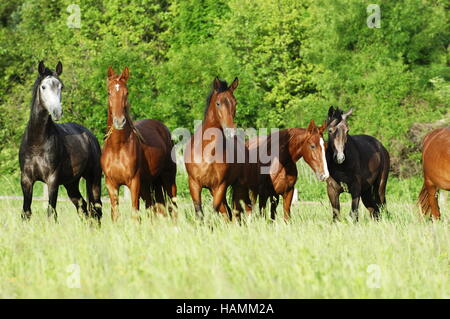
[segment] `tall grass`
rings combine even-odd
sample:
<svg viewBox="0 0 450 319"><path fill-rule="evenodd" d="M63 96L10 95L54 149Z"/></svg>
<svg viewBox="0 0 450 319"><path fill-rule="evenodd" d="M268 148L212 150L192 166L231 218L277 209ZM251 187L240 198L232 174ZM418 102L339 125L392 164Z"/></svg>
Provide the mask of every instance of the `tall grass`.
<svg viewBox="0 0 450 319"><path fill-rule="evenodd" d="M355 224L348 219L349 195L342 196L342 222L333 223L324 183L319 183L304 162L299 163L299 202L293 205L291 222L287 224L280 218L271 223L255 213L240 223L225 223L211 208L210 195L204 192L205 222L200 224L194 217L191 203L187 190L187 178L181 169L177 177L179 196L177 222L142 211L143 220L140 224L130 219L130 203L122 200L120 221L114 225L109 218L109 203L105 200L103 222L100 228L91 225L77 216L62 187L58 201L59 222L55 223L46 217L46 201L33 201L33 215L30 221L24 222L19 218L22 202L18 200L0 200L0 298L285 298L450 298L449 223L449 199L441 203L443 220L434 223L421 218L414 203L421 184L420 179L399 180L390 177L387 194L389 214L379 222L372 221L361 205L360 222ZM21 195L18 175L0 177L0 195ZM36 183L35 196L42 196L42 183ZM81 288L71 288L76 281L78 268ZM277 212L281 217L281 204Z"/></svg>
<svg viewBox="0 0 450 319"><path fill-rule="evenodd" d="M108 202L104 206L105 214L101 228L90 225L77 216L74 208L67 202L58 202L59 222L55 223L46 217L46 202L34 202L34 213L30 221L24 222L19 219L21 201L0 200L0 270L0 298L15 298L218 298L446 298L450 297L449 264L449 226L447 210L442 221L434 223L422 220L413 205L390 202L390 217L377 222L370 220L366 211L361 209L362 218L358 224L354 224L346 218L349 207L347 203L343 205L343 221L332 224L329 206L320 204L298 204L293 207L292 221L287 224L280 219L272 223L255 214L240 223L227 223L210 210L210 202L205 200L206 218L203 224L194 219L190 201L181 199L179 203L179 216L177 222L142 211L143 220L139 224L130 218L129 203L122 202L119 223L110 222ZM80 271L80 288L69 288L77 267Z"/></svg>

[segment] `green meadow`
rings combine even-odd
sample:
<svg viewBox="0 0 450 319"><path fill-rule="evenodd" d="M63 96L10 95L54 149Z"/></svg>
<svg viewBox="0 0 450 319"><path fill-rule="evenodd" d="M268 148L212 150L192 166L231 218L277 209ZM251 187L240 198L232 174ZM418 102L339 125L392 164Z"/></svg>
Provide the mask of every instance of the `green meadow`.
<svg viewBox="0 0 450 319"><path fill-rule="evenodd" d="M325 185L311 179L305 167L301 165L304 189L317 189L317 194L299 191L299 201L293 206L291 222L283 222L281 204L275 222L268 221L256 211L240 222L227 223L211 209L210 196L204 192L205 221L201 222L195 219L190 198L181 194L178 198L178 218L174 220L141 209L142 222L131 220L130 202L121 200L121 217L116 224L111 223L109 202L104 200L104 216L100 228L79 217L64 193L60 192L58 207L59 219L58 224L46 217L46 200L34 200L32 220L24 222L20 218L22 200L0 199L0 270L0 298L450 298L450 266L449 201L442 201L443 220L432 222L421 217L412 199L415 195L405 187L406 193L393 192L388 198L389 215L385 214L380 222L371 221L365 208L360 207L360 220L356 225L348 218L349 204L348 196L343 196L342 219L337 223L332 223L330 206L325 196ZM13 178L2 178L2 186L14 185ZM179 173L180 185L186 177ZM296 188L303 188L300 181ZM319 198L313 202L311 196Z"/></svg>

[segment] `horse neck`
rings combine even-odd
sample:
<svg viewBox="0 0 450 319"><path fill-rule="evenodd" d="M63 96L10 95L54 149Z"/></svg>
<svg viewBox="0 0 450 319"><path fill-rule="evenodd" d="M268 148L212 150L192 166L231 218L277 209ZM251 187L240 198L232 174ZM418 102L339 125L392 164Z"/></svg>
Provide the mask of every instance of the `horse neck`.
<svg viewBox="0 0 450 319"><path fill-rule="evenodd" d="M202 131L204 132L206 129L211 128L217 128L223 131L222 126L221 126L219 121L217 118L214 106L213 107L213 102L211 102L205 115L205 117L202 123Z"/></svg>
<svg viewBox="0 0 450 319"><path fill-rule="evenodd" d="M346 154L346 158L350 158L354 156L350 150L351 149L355 147L355 142L351 135L347 135L347 140L344 146L344 153ZM332 147L330 143L330 141L328 141L328 145L325 151L325 153L330 155L332 157L334 152Z"/></svg>
<svg viewBox="0 0 450 319"><path fill-rule="evenodd" d="M303 155L303 144L305 141L307 134L306 130L304 129L295 128L293 129L289 129L288 132L288 139L287 143L288 145L287 147L292 160L294 163L298 161Z"/></svg>
<svg viewBox="0 0 450 319"><path fill-rule="evenodd" d="M28 141L30 142L37 143L41 142L47 138L51 130L55 125L48 112L41 104L39 98L38 93L35 93L30 113L30 116L27 128L28 134Z"/></svg>
<svg viewBox="0 0 450 319"><path fill-rule="evenodd" d="M130 117L126 116L127 120L125 125L123 129L122 130L118 130L113 127L113 119L111 114L109 110L108 109L108 113L107 128L108 132L111 132L108 138L108 142L109 141L114 145L118 145L128 143L130 139L134 136L130 121Z"/></svg>

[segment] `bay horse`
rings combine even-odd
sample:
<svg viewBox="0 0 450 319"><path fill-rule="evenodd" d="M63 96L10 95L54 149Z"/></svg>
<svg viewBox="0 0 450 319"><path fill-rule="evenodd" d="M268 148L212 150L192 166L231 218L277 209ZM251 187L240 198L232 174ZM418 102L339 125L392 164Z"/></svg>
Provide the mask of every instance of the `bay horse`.
<svg viewBox="0 0 450 319"><path fill-rule="evenodd" d="M232 217L231 210L226 201L226 193L228 186L235 182L240 172L241 164L234 160L227 161L227 153L231 154L232 150L227 148L226 136L232 137L232 131L235 127L234 119L236 112L236 100L233 94L239 83L236 77L229 87L226 81L222 81L216 77L213 82L213 87L208 97L202 123L188 142L186 146L184 159L189 181L189 188L197 217L203 219L203 212L201 198L201 192L203 188L208 188L213 197L213 208L222 214L226 219L231 220Z"/></svg>
<svg viewBox="0 0 450 319"><path fill-rule="evenodd" d="M96 137L89 130L78 124L72 123L56 124L53 120L57 121L62 117L61 92L64 86L60 78L63 68L61 61L57 65L55 71L48 69L41 60L38 66L38 75L33 87L30 117L20 146L19 159L21 174L21 185L24 199L22 217L31 218L31 209L33 186L36 181L41 181L47 184L49 197L48 216L57 219L56 205L59 185L64 185L71 200L79 213L96 218L99 223L102 215L101 186L100 148ZM82 176L86 180L86 184L89 207L79 191L79 182Z"/></svg>
<svg viewBox="0 0 450 319"><path fill-rule="evenodd" d="M330 176L325 158L325 146L322 135L326 127L325 123L319 128L312 119L307 128L293 128L281 130L273 133L266 137L257 137L248 141L247 145L250 159L252 151L259 153L253 156L258 158L257 163L251 163L247 161L238 182L233 187L234 206L238 206L238 210L243 211L238 202L243 201L248 212L255 203L259 196L259 211L264 211L269 197L271 202L271 219L275 219L276 209L281 195L283 199L284 220L290 220L290 210L294 192L294 188L298 178L297 163L302 157L315 173L319 180L324 181ZM269 160L264 164L261 158L261 149L267 150ZM267 166L268 174L262 172L262 166ZM278 147L278 152L271 151L273 146ZM247 196L250 191L251 197ZM276 143L272 143L275 138Z"/></svg>
<svg viewBox="0 0 450 319"><path fill-rule="evenodd" d="M440 219L440 212L437 199L439 189L450 191L450 128L439 128L441 129L436 129L426 135L422 143L422 161L424 182L419 197L419 205L423 214L427 215L431 212L433 218Z"/></svg>
<svg viewBox="0 0 450 319"><path fill-rule="evenodd" d="M353 110L351 109L345 113L338 108L330 107L327 118L329 139L326 152L326 158L330 173L330 177L327 182L327 193L332 206L333 214L333 220L339 219L340 207L339 196L343 191L351 193L352 200L350 216L356 221L358 221L358 210L360 198L369 211L372 218L378 220L380 216L380 210L386 207L386 201L385 194L390 165L390 159L388 151L385 148L376 138L366 135L348 135L349 127L347 121L348 117L352 114Z"/></svg>
<svg viewBox="0 0 450 319"><path fill-rule="evenodd" d="M113 69L109 66L107 83L108 95L108 111L107 128L108 132L105 138L101 160L101 166L105 175L105 180L111 203L111 217L114 222L119 216L118 203L119 199L118 192L121 185L125 185L130 189L133 218L138 219L137 212L139 208L139 199L143 199L147 208L153 207L156 200L157 208L162 213L168 197L171 206L175 206L176 186L175 180L176 176L176 162L172 161L171 153L173 145L169 129L159 121L152 119L146 119L134 122L131 119L129 112L128 93L127 82L129 78L129 70L126 66L121 74L115 74Z"/></svg>

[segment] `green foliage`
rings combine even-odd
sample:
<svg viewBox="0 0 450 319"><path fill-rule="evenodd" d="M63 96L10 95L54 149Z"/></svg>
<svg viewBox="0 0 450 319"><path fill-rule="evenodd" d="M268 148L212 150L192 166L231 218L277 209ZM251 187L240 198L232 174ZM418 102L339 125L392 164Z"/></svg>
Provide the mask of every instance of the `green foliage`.
<svg viewBox="0 0 450 319"><path fill-rule="evenodd" d="M339 1L257 0L188 0L81 0L77 2L81 10L81 28L68 28L67 20L71 14L67 9L74 1L12 0L0 4L0 128L0 173L17 172L17 149L28 118L32 84L36 76L36 65L41 58L52 68L60 59L64 66L63 79L66 88L63 94L64 120L82 123L101 138L106 127L106 69L110 65L118 71L129 65L131 72L129 84L131 109L135 118L157 118L173 129L179 127L193 128L193 121L202 118L205 101L215 75L231 82L236 75L241 81L236 93L238 101L237 122L242 127L305 127L311 118L321 123L325 118L327 109L332 104L355 109L351 122L351 133L375 135L387 146L393 159L394 173L400 177L418 173L419 156L408 136L408 131L414 122L432 122L448 116L449 94L448 40L450 35L446 2L437 0L381 1L381 28L367 28L367 3L354 0Z"/></svg>

